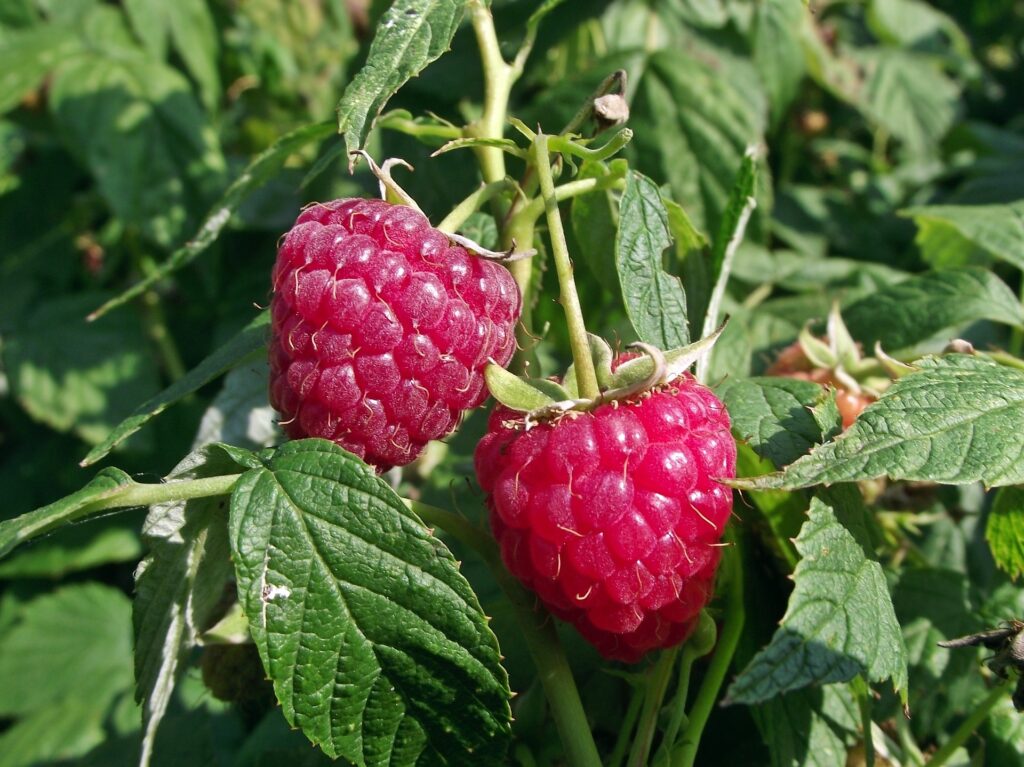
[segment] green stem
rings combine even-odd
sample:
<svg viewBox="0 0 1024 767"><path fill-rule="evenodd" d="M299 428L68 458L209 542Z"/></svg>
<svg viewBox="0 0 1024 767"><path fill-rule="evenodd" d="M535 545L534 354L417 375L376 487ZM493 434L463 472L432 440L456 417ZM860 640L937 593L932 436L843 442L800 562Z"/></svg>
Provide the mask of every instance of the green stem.
<svg viewBox="0 0 1024 767"><path fill-rule="evenodd" d="M932 757L927 763L927 767L940 767L946 763L959 747L961 747L985 720L989 715L994 707L1004 698L1009 686L1005 684L998 684L985 699L976 706L972 712L956 730L947 742L933 753Z"/></svg>
<svg viewBox="0 0 1024 767"><path fill-rule="evenodd" d="M560 301L566 316L572 353L580 396L586 399L596 400L601 395L591 355L589 341L573 276L573 269L558 208L550 165L547 136L541 133L536 136L533 146L534 161L546 212L553 257L560 287Z"/></svg>
<svg viewBox="0 0 1024 767"><path fill-rule="evenodd" d="M672 671L679 652L679 646L662 651L657 661L649 670L643 708L636 734L627 764L628 767L644 767L648 762L648 757L656 729L659 715Z"/></svg>
<svg viewBox="0 0 1024 767"><path fill-rule="evenodd" d="M671 750L677 739L679 730L686 719L685 713L689 692L689 686L693 665L698 658L703 656L693 650L691 644L687 643L683 648L679 668L677 684L670 707L670 717L663 734L662 743L657 752L654 764L660 767L669 763Z"/></svg>
<svg viewBox="0 0 1024 767"><path fill-rule="evenodd" d="M485 90L483 114L475 124L467 127L466 135L486 138L501 138L504 134L509 99L516 72L502 57L490 9L483 4L482 0L470 0L471 21L480 51L483 69ZM484 180L489 183L501 180L506 176L504 154L499 147L476 147L476 151Z"/></svg>
<svg viewBox="0 0 1024 767"><path fill-rule="evenodd" d="M507 178L485 184L469 195L452 210L435 228L440 231L447 233L454 233L464 224L466 220L486 202L502 191L515 190L515 183L510 179Z"/></svg>
<svg viewBox="0 0 1024 767"><path fill-rule="evenodd" d="M133 482L110 490L108 495L78 507L62 510L60 501L7 521L0 523L0 557L4 556L19 545L60 527L113 509L143 507L161 503L229 494L241 475L235 474L192 480L176 480L158 484L138 484Z"/></svg>
<svg viewBox="0 0 1024 767"><path fill-rule="evenodd" d="M858 675L851 687L856 697L861 718L861 724L863 736L864 754L864 767L875 767L875 752L872 729L871 690L866 681Z"/></svg>
<svg viewBox="0 0 1024 767"><path fill-rule="evenodd" d="M411 119L400 117L386 116L377 122L377 127L394 130L412 137L434 137L449 140L457 139L463 136L462 130L455 126L432 123L428 124L419 123Z"/></svg>
<svg viewBox="0 0 1024 767"><path fill-rule="evenodd" d="M620 726L615 746L606 763L608 767L619 767L626 756L630 745L631 736L637 723L642 705L645 699L644 691L637 687L634 687L626 713Z"/></svg>
<svg viewBox="0 0 1024 767"><path fill-rule="evenodd" d="M738 547L731 552L733 556L728 558L729 588L723 627L713 656L694 704L689 714L687 725L680 743L672 752L671 767L693 767L698 750L701 737L729 668L745 622L742 574L740 567Z"/></svg>
<svg viewBox="0 0 1024 767"><path fill-rule="evenodd" d="M441 528L474 550L485 562L513 606L515 616L537 668L566 756L566 763L572 767L600 767L601 762L576 685L550 615L536 604L536 599L504 568L497 545L489 535L460 515L418 501L406 500L406 505L426 523Z"/></svg>
<svg viewBox="0 0 1024 767"><path fill-rule="evenodd" d="M155 346L168 376L171 381L179 380L188 372L186 367L169 330L159 294L153 288L144 292L141 297L143 326L145 331ZM149 278L158 270L151 256L137 253L137 264L144 277Z"/></svg>

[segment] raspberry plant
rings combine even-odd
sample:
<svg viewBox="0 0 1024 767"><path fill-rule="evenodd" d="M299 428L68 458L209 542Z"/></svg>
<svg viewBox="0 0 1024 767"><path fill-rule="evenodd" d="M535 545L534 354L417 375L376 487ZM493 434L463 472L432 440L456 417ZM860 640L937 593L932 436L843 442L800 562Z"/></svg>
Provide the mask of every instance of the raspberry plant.
<svg viewBox="0 0 1024 767"><path fill-rule="evenodd" d="M1022 765L1021 575L1024 571L1024 364L1021 10L1013 3L624 0L396 0L392 2L12 1L0 8L0 217L4 298L0 305L0 474L8 491L0 531L0 765L68 764L653 765Z"/></svg>

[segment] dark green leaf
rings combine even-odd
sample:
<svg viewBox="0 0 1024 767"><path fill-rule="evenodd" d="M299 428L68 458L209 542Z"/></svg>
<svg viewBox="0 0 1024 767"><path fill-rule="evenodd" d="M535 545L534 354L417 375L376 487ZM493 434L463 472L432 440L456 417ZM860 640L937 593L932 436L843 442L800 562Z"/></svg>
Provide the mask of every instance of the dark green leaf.
<svg viewBox="0 0 1024 767"><path fill-rule="evenodd" d="M854 338L870 350L877 341L888 351L903 349L926 340L943 330L962 326L979 320L986 319L1019 327L1024 323L1024 309L1015 295L994 273L980 268L972 267L937 271L914 277L868 295L842 310L843 319Z"/></svg>
<svg viewBox="0 0 1024 767"><path fill-rule="evenodd" d="M362 148L373 122L391 97L399 88L447 50L463 16L465 3L454 0L396 0L380 20L364 66L347 87L338 105L338 131L343 134L349 152Z"/></svg>
<svg viewBox="0 0 1024 767"><path fill-rule="evenodd" d="M129 600L118 590L95 583L70 585L32 601L24 607L18 623L4 635L0 663L0 716L28 714L70 698L87 701L101 711L105 710L118 694L131 687L131 638L129 626Z"/></svg>
<svg viewBox="0 0 1024 767"><path fill-rule="evenodd" d="M860 721L856 703L848 688L842 685L828 685L817 689L807 688L776 697L751 710L771 753L773 767L833 767L846 762L849 743L857 732Z"/></svg>
<svg viewBox="0 0 1024 767"><path fill-rule="evenodd" d="M156 364L147 347L148 343L135 318L129 315L108 318L91 325L84 320L86 312L102 299L102 294L82 292L73 296L55 297L41 303L23 322L21 327L4 339L3 357L14 394L30 415L60 431L73 431L90 443L99 442L130 410L132 404L151 396L159 387Z"/></svg>
<svg viewBox="0 0 1024 767"><path fill-rule="evenodd" d="M0 522L0 558L22 543L75 520L88 511L89 505L118 493L133 484L132 478L119 469L110 467L102 470L82 489L54 503L12 519Z"/></svg>
<svg viewBox="0 0 1024 767"><path fill-rule="evenodd" d="M873 681L890 680L906 702L907 674L906 652L881 565L867 557L861 545L838 519L833 509L816 497L811 504L808 518L795 543L802 558L793 575L795 586L780 626L769 645L759 652L729 688L728 697L731 702L753 704L768 700L780 694L810 686L850 680L861 674Z"/></svg>
<svg viewBox="0 0 1024 767"><path fill-rule="evenodd" d="M919 362L920 369L897 380L881 399L862 413L852 427L834 441L821 446L777 474L737 482L738 486L764 488L798 488L824 483L856 481L881 477L960 484L980 481L992 487L1024 483L1024 462L1019 461L1024 442L1024 372L967 355L949 355L938 358L927 358Z"/></svg>
<svg viewBox="0 0 1024 767"><path fill-rule="evenodd" d="M209 7L205 0L176 0L172 3L161 0L126 0L124 4L125 10L137 34L147 48L160 60L165 59L169 42L173 44L192 76L199 85L204 105L211 110L215 110L220 96L220 81L217 69L218 47L217 30Z"/></svg>
<svg viewBox="0 0 1024 767"><path fill-rule="evenodd" d="M82 42L71 27L55 24L43 24L6 33L0 46L0 115L17 106L21 99L34 89L40 86L46 76L59 62L80 52Z"/></svg>
<svg viewBox="0 0 1024 767"><path fill-rule="evenodd" d="M287 719L332 756L341 756L359 764L393 764L392 755L402 753L400 764L415 764L409 745L425 743L434 763L441 752L454 761L500 762L509 734L508 686L496 643L472 590L459 573L452 555L405 507L400 498L370 468L332 443L316 439L286 443L260 468L243 475L231 501L230 533L240 598L256 642ZM386 719L376 715L387 706L390 712Z"/></svg>
<svg viewBox="0 0 1024 767"><path fill-rule="evenodd" d="M615 244L618 215L610 192L604 191L575 197L572 201L570 217L573 233L579 248L576 257L588 266L604 287L617 293L619 286L615 271ZM583 162L577 178L601 178L609 173L607 166L602 163Z"/></svg>
<svg viewBox="0 0 1024 767"><path fill-rule="evenodd" d="M993 557L997 565L1015 579L1024 573L1024 487L1005 487L998 492L988 516L986 535Z"/></svg>
<svg viewBox="0 0 1024 767"><path fill-rule="evenodd" d="M133 606L135 681L136 700L142 704L143 733L141 765L147 765L152 755L157 728L166 712L184 660L211 619L213 610L223 597L231 572L227 534L227 498L211 497L152 506L142 532L151 551L136 570L136 594ZM204 448L188 456L169 474L168 479L194 479L218 475L236 468L217 448Z"/></svg>
<svg viewBox="0 0 1024 767"><path fill-rule="evenodd" d="M246 168L228 188L215 206L208 213L204 222L195 235L184 245L173 252L169 258L152 273L115 298L105 303L90 315L90 319L95 319L140 295L161 280L191 262L217 239L243 201L275 175L290 156L309 143L325 138L333 133L333 124L324 122L305 126L283 136L252 160Z"/></svg>
<svg viewBox="0 0 1024 767"><path fill-rule="evenodd" d="M816 383L787 378L764 377L745 379L731 379L718 388L731 417L734 436L749 444L757 454L772 461L778 468L787 465L806 453L821 441L822 433L810 410L823 397L823 388Z"/></svg>
<svg viewBox="0 0 1024 767"><path fill-rule="evenodd" d="M902 212L912 218L919 227L917 242L925 259L938 265L950 263L969 263L974 253L980 251L1024 270L1024 200L1007 204L959 206L948 205L911 208Z"/></svg>
<svg viewBox="0 0 1024 767"><path fill-rule="evenodd" d="M733 180L748 147L761 143L766 121L767 105L752 67L748 69L716 51L699 50L694 43L693 50L680 48L654 54L645 69L634 100L633 121L651 127L638 133L633 141L640 167L667 179L674 200L682 205L700 228L706 231L717 231L728 202ZM767 199L758 197L763 210L768 208Z"/></svg>
<svg viewBox="0 0 1024 767"><path fill-rule="evenodd" d="M54 73L49 94L50 106L58 124L93 175L105 200L122 221L137 227L154 241L164 246L177 243L195 222L195 213L205 209L220 189L226 167L215 135L185 79L176 71L139 51L106 40L128 37L118 14L111 15L108 8L99 8L90 18L87 32L90 38L104 38L101 44L90 45L82 54L60 63Z"/></svg>
<svg viewBox="0 0 1024 767"><path fill-rule="evenodd" d="M803 0L776 0L756 4L752 33L753 59L768 92L773 124L778 123L795 97L800 83L806 72L805 57L800 33L808 10Z"/></svg>
<svg viewBox="0 0 1024 767"><path fill-rule="evenodd" d="M916 153L932 151L954 122L959 89L956 84L944 74L939 64L930 57L907 50L884 48L866 48L859 51L859 57L868 74L860 104L868 116L906 144L908 149Z"/></svg>
<svg viewBox="0 0 1024 767"><path fill-rule="evenodd" d="M148 421L185 396L197 390L246 358L256 353L266 345L270 318L268 310L258 315L234 338L214 352L187 374L155 397L138 406L132 414L107 433L104 440L89 452L81 462L81 466L88 466L102 459L115 447L141 428Z"/></svg>
<svg viewBox="0 0 1024 767"><path fill-rule="evenodd" d="M668 214L657 185L642 174L631 172L626 176L626 187L620 203L618 232L615 243L615 260L627 313L640 339L664 349L682 347L689 343L685 292L678 278L668 274L664 268L664 251L672 244Z"/></svg>

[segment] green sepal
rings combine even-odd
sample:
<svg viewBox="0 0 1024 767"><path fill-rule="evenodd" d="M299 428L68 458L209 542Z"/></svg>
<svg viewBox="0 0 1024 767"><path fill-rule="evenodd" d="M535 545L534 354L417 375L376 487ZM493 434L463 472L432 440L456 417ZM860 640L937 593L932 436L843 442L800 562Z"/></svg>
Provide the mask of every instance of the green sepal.
<svg viewBox="0 0 1024 767"><path fill-rule="evenodd" d="M702 357L709 352L721 335L726 325L724 322L714 333L691 344L664 352L663 356L664 366L664 373L656 383L668 383L684 373ZM614 390L628 390L649 379L655 372L656 361L648 353L621 364L612 375L609 389Z"/></svg>
<svg viewBox="0 0 1024 767"><path fill-rule="evenodd" d="M837 360L832 348L822 340L813 335L808 324L799 332L798 341L804 354L813 366L826 369L832 369L836 366Z"/></svg>
<svg viewBox="0 0 1024 767"><path fill-rule="evenodd" d="M561 385L546 379L533 379L529 380L518 377L496 364L490 362L484 370L485 381L490 392L498 402L516 411L529 412L548 407L561 400L570 400L569 394Z"/></svg>
<svg viewBox="0 0 1024 767"><path fill-rule="evenodd" d="M588 333L589 346L597 380L600 388L604 389L612 385L613 378L612 365L614 354L609 344L602 338L596 335Z"/></svg>
<svg viewBox="0 0 1024 767"><path fill-rule="evenodd" d="M827 332L831 348L838 364L847 371L853 373L860 367L861 355L856 342L849 332L841 316L838 302L834 302L830 311L827 324Z"/></svg>

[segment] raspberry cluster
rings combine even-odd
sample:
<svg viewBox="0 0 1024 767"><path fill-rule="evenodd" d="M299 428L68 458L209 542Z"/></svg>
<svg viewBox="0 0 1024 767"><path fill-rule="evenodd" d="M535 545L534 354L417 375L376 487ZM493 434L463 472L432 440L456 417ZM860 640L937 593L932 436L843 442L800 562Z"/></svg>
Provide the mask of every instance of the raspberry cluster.
<svg viewBox="0 0 1024 767"><path fill-rule="evenodd" d="M713 393L686 373L669 384L630 399L602 405L589 412L567 414L556 422L524 430L522 414L500 406L491 416L488 432L475 454L477 477L488 498L492 526L507 567L559 617L573 624L605 657L634 662L654 648L672 646L688 637L711 594L720 551L717 546L732 508L732 491L715 480L734 476L736 450L726 409Z"/></svg>
<svg viewBox="0 0 1024 767"><path fill-rule="evenodd" d="M482 374L488 359L507 365L515 348L514 327L520 312L520 293L509 272L502 266L474 256L431 227L425 217L415 209L378 200L344 199L305 208L281 243L273 273L270 397L290 438L320 437L332 440L382 470L411 462L428 442L454 430L464 410L480 405L487 396Z"/></svg>

